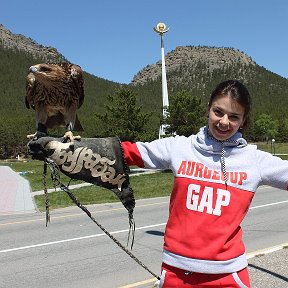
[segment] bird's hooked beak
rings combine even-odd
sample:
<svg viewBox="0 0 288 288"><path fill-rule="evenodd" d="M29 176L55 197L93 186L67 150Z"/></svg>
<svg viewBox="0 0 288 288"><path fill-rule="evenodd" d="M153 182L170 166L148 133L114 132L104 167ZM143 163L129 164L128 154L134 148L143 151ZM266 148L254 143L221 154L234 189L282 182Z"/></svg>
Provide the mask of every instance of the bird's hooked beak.
<svg viewBox="0 0 288 288"><path fill-rule="evenodd" d="M36 66L32 66L29 68L29 72L30 72L34 73L38 71L38 70Z"/></svg>

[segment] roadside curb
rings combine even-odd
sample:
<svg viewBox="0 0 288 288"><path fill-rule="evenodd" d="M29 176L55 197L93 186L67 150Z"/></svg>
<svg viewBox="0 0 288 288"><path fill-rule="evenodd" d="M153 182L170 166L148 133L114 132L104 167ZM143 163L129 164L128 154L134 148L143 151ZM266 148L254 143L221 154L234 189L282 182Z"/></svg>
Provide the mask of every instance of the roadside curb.
<svg viewBox="0 0 288 288"><path fill-rule="evenodd" d="M260 250L259 250L252 252L246 254L246 256L248 260L253 258L256 257L262 256L282 249L288 248L288 242L278 245L274 246Z"/></svg>

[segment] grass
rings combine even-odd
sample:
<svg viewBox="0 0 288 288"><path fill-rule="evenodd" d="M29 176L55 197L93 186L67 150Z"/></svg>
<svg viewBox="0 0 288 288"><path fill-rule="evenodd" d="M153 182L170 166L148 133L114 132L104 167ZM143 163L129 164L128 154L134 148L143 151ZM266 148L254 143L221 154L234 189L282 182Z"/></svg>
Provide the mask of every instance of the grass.
<svg viewBox="0 0 288 288"><path fill-rule="evenodd" d="M265 151L273 154L275 153L278 157L282 158L284 160L288 160L288 155L277 155L278 154L288 154L288 143L279 143L275 142L273 147L269 141L268 145L266 142L262 142L258 143L255 143L257 146L259 150Z"/></svg>
<svg viewBox="0 0 288 288"><path fill-rule="evenodd" d="M145 198L158 197L170 195L173 183L173 176L171 172L161 172L153 174L130 177L130 182L134 192L134 196L136 200ZM93 185L91 186L72 190L73 193L77 198L83 205L92 204L106 203L117 202L120 200L118 198L112 191ZM73 205L75 205L66 193L62 191L55 193L49 193L49 199L50 207L51 209L62 208ZM38 195L40 196L35 196L35 201L39 210L44 212L45 206L45 200L43 195Z"/></svg>
<svg viewBox="0 0 288 288"><path fill-rule="evenodd" d="M130 182L134 192L135 199L139 199L165 196L170 195L173 183L173 176L171 172L161 172L153 174L130 177ZM10 167L15 171L21 173L23 177L27 179L30 183L32 191L36 191L43 190L43 162L34 160L27 161L6 161L0 162L0 165L5 165ZM95 185L72 190L73 193L83 205L115 202L119 201L118 197L111 191ZM66 193L62 191L49 194L49 199L50 209L64 208L73 205L75 205ZM34 197L34 199L37 206L40 211L45 211L45 202L44 195L38 195ZM47 170L47 188L54 188L53 183L50 177L50 172ZM61 182L67 185L69 181L68 177L61 173ZM81 183L83 181L77 181L73 180L70 185Z"/></svg>
<svg viewBox="0 0 288 288"><path fill-rule="evenodd" d="M171 172L158 172L160 173L130 177L130 182L134 192L134 196L136 200L145 198L166 196L170 195L173 184L173 176ZM34 160L21 161L12 160L8 161L1 161L0 165L5 165L10 167L15 171L21 173L23 177L29 181L33 192L34 191L43 190L43 162ZM115 194L111 191L94 185L93 186L85 187L73 190L73 194L78 198L83 205L91 204L115 202L119 200ZM49 195L50 209L64 208L68 206L75 205L65 192L60 191L56 193L50 193ZM275 143L275 150L276 154L288 154L288 143ZM34 196L36 205L40 211L44 211L45 209L44 195ZM257 143L258 149L272 153L271 152L271 143ZM49 177L50 173L48 170L47 177L47 188L53 188L53 184L51 178ZM69 178L63 174L61 174L61 182L67 185L69 182ZM69 185L81 183L82 182L73 180ZM288 156L280 156L280 157L287 160Z"/></svg>

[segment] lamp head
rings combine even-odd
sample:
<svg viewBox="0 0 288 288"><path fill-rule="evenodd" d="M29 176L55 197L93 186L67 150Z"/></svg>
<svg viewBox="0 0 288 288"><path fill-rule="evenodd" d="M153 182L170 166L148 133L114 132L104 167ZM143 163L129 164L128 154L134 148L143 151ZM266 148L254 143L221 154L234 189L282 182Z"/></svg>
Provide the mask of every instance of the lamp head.
<svg viewBox="0 0 288 288"><path fill-rule="evenodd" d="M165 23L160 22L160 23L157 24L155 28L154 26L154 31L160 34L161 35L162 35L168 31L170 29L166 27Z"/></svg>

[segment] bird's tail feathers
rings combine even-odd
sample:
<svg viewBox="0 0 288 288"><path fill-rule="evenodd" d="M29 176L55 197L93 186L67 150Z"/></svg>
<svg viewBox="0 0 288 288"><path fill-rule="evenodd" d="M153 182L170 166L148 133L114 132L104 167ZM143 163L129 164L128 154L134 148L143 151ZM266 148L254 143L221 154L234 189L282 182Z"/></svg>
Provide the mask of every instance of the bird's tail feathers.
<svg viewBox="0 0 288 288"><path fill-rule="evenodd" d="M84 130L79 120L77 114L76 117L74 126L73 131L79 131L77 132L81 131L85 131Z"/></svg>

